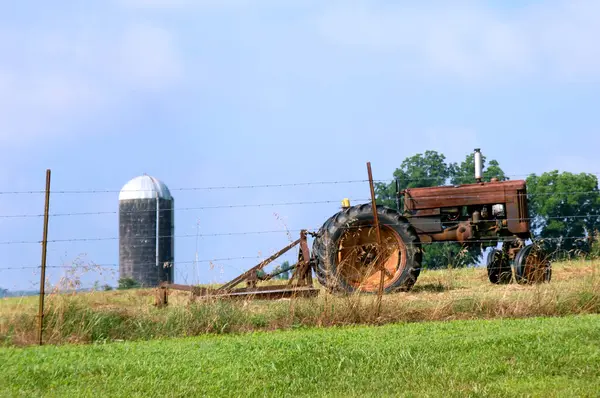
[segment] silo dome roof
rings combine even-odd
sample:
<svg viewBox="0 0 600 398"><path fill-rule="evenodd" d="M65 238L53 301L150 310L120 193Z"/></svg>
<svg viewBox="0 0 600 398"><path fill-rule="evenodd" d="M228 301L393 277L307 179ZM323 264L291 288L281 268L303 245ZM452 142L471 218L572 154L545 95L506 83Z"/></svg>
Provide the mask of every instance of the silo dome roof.
<svg viewBox="0 0 600 398"><path fill-rule="evenodd" d="M159 198L169 200L173 199L168 188L164 183L154 177L146 175L142 176L139 176L132 179L124 185L119 194L119 200L152 199L156 198L157 194Z"/></svg>

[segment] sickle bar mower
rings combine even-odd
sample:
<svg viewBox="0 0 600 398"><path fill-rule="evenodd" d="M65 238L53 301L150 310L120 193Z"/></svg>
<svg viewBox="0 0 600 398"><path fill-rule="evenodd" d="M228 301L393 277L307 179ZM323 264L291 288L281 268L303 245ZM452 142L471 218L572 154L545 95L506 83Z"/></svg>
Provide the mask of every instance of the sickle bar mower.
<svg viewBox="0 0 600 398"><path fill-rule="evenodd" d="M211 288L169 283L165 282L160 283L156 305L161 306L168 305L168 291L171 289L191 292L194 296L202 299L209 298L242 298L265 299L276 299L292 297L305 297L316 296L319 292L319 288L314 287L311 270L310 259L310 254L307 242L307 236L310 232L302 230L299 238L268 258L218 288ZM269 274L261 273L263 268L294 247L299 245L298 262L286 268ZM286 284L257 286L259 283L268 281L279 274L293 269L292 275ZM244 283L244 287L238 286Z"/></svg>

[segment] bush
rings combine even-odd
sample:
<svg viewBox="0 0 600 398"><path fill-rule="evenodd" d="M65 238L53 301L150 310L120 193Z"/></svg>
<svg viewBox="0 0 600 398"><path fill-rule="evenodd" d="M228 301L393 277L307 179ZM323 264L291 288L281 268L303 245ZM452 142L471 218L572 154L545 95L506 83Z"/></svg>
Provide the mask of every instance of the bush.
<svg viewBox="0 0 600 398"><path fill-rule="evenodd" d="M120 278L118 282L118 289L121 290L131 289L135 288L139 288L141 285L136 281L132 278Z"/></svg>

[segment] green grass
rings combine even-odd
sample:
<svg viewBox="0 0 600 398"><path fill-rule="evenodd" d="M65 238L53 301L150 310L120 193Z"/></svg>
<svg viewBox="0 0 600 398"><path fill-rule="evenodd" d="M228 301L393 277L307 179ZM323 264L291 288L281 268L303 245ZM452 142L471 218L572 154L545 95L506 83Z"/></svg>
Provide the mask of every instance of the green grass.
<svg viewBox="0 0 600 398"><path fill-rule="evenodd" d="M243 335L207 336L180 339L83 345L12 348L0 348L0 396L49 396L53 397L154 396L182 397L195 396L537 396L597 396L600 388L600 315L582 315L557 318L530 318L522 320L486 320L418 323L252 333Z"/></svg>

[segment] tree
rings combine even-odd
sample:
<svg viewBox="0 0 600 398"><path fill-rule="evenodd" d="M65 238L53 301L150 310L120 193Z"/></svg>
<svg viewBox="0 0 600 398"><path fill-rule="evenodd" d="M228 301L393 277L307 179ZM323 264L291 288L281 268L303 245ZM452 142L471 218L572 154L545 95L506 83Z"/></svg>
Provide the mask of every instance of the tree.
<svg viewBox="0 0 600 398"><path fill-rule="evenodd" d="M452 171L445 161L445 156L435 151L428 150L423 154L417 154L404 160L399 168L394 171L393 176L394 181L388 184L382 183L377 183L375 187L378 202L386 206L393 208L397 208L395 200L396 181L398 181L399 191L407 188L426 187L430 187L444 185L450 176Z"/></svg>
<svg viewBox="0 0 600 398"><path fill-rule="evenodd" d="M467 155L465 160L459 165L456 163L451 164L449 167L451 174L451 182L453 185L468 184L476 183L475 174L475 169L474 154L472 153ZM485 167L486 157L482 154L482 165L483 171L482 176L484 181L489 181L494 177L501 181L508 180L504 172L500 167L498 161L494 160L491 160L488 167Z"/></svg>
<svg viewBox="0 0 600 398"><path fill-rule="evenodd" d="M136 288L139 288L140 286L139 282L138 282L132 278L120 278L118 281L118 289L120 290L124 290Z"/></svg>
<svg viewBox="0 0 600 398"><path fill-rule="evenodd" d="M287 270L275 276L274 279L287 280L288 280L290 276L290 272L291 271ZM281 270L289 267L289 261L285 260L279 267L279 265L274 268L273 272L277 272Z"/></svg>
<svg viewBox="0 0 600 398"><path fill-rule="evenodd" d="M464 161L459 164L455 163L447 164L445 156L435 151L428 150L423 154L417 154L404 160L399 168L393 172L394 181L388 184L377 183L375 187L378 203L393 208L397 208L396 199L396 180L399 190L420 187L432 187L444 185L449 181L453 184L460 184L475 183L474 168L474 154L467 155ZM481 246L473 246L468 249L457 243L446 242L448 243L435 243L424 245L423 267L428 268L443 268L451 264L455 267L461 267L476 263L482 251ZM493 177L503 180L507 179L497 160L491 160L487 169L484 169L483 178L488 181ZM485 157L482 155L482 165L485 165Z"/></svg>
<svg viewBox="0 0 600 398"><path fill-rule="evenodd" d="M404 160L399 167L394 171L393 175L394 181L388 184L380 183L376 184L376 194L378 203L382 204L388 207L403 211L403 209L398 209L396 202L396 187L400 191L407 188L430 187L444 185L451 176L453 171L447 163L444 155L432 150L428 150L423 154L417 154ZM424 249L423 266L427 268L438 268L448 266L448 258L452 257L453 251L458 253L458 245L445 243L446 244L428 244Z"/></svg>
<svg viewBox="0 0 600 398"><path fill-rule="evenodd" d="M5 289L0 287L0 298L5 297L8 293L8 289Z"/></svg>
<svg viewBox="0 0 600 398"><path fill-rule="evenodd" d="M598 218L600 214L600 193L598 187L598 181L596 175L583 173L577 174L566 172L560 173L556 170L538 175L532 174L527 177L528 201L532 229L536 238L546 239L546 245L553 251L569 252L575 249L582 249L588 251L592 248L590 238L593 238L598 227ZM590 239L579 239L583 237Z"/></svg>

